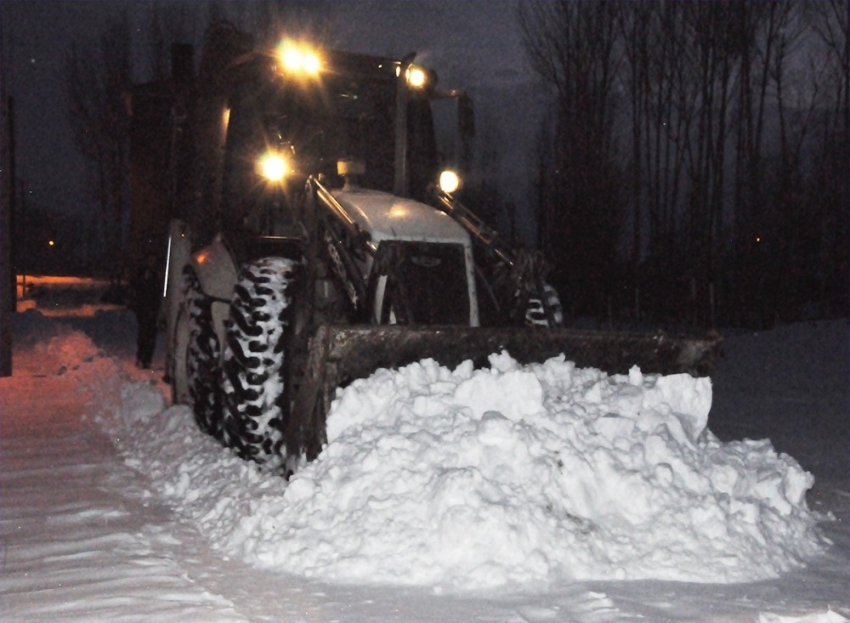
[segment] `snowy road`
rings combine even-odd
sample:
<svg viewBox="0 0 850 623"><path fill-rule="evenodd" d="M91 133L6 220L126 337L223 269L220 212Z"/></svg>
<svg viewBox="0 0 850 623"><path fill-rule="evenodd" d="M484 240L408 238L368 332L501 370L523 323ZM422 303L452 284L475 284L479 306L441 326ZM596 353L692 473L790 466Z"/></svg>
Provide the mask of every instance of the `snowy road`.
<svg viewBox="0 0 850 623"><path fill-rule="evenodd" d="M576 585L555 596L510 599L437 597L425 589L336 586L256 569L216 555L202 537L157 501L146 478L124 465L111 442L82 419L90 394L81 391L73 375L48 376L16 367L14 384L0 379L0 440L2 508L0 523L4 552L0 595L0 619L8 623L47 621L165 622L170 621L450 621L551 620L564 610L582 614L580 620L606 620L617 611L605 596Z"/></svg>
<svg viewBox="0 0 850 623"><path fill-rule="evenodd" d="M17 369L13 388L3 380L0 428L2 515L0 522L4 551L0 615L5 621L74 620L180 621L197 614L197 620L220 621L240 620L227 600L207 592L202 586L189 579L173 553L181 532L167 509L153 501L141 477L121 463L111 442L81 420L86 397L70 374L52 377Z"/></svg>
<svg viewBox="0 0 850 623"><path fill-rule="evenodd" d="M840 438L846 439L846 412L833 413L832 435L826 421L819 423L814 438L829 441L794 440L792 414L771 402L773 425L794 448L812 455L794 455L805 468L810 463L818 467L818 481L807 497L812 510L834 516L820 526L834 545L807 565L770 580L737 584L705 584L651 580L564 582L544 590L441 594L430 589L369 584L343 585L255 567L223 553L189 520L158 493L162 488L156 476L139 469L118 448L156 442L159 429L150 427L147 438L111 439L94 421L137 396L126 389L150 382L152 391L159 386L157 375L132 369L132 321L123 313L65 320L66 329L58 330L53 319L37 318L16 325L15 375L0 381L0 516L3 554L0 576L0 620L16 623L47 621L555 621L598 622L635 620L834 623L850 618L850 496ZM729 375L717 378L718 391L785 396L768 382L783 374L743 374L743 365L756 365L770 336L764 333L761 342L747 336L729 341L734 355L738 343L754 354L738 353ZM824 418L824 404L840 409L847 390L816 365L817 381L797 380L797 400ZM755 413L758 399L750 398L750 426L763 426L768 418ZM718 425L729 434L746 424L718 417ZM846 321L833 333L821 336L827 343L847 334ZM784 333L785 343L771 343L771 349L796 348ZM219 452L199 437L198 452ZM805 388L815 393L806 401ZM792 380L780 379L786 389Z"/></svg>

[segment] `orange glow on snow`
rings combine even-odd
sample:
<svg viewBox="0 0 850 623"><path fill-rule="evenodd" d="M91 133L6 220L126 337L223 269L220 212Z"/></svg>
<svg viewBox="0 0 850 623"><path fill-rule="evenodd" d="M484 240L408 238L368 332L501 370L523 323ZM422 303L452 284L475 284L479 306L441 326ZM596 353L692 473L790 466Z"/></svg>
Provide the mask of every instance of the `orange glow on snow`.
<svg viewBox="0 0 850 623"><path fill-rule="evenodd" d="M70 306L51 301L49 297L33 296L34 292L45 286L61 289L65 287L83 291L87 290L95 292L93 300L98 300L97 290L105 291L109 285L109 280L105 278L67 276L45 275L27 275L17 274L16 279L16 312L21 313L33 308L45 316L59 316L92 317L99 311L126 309L122 305L102 303L87 303Z"/></svg>

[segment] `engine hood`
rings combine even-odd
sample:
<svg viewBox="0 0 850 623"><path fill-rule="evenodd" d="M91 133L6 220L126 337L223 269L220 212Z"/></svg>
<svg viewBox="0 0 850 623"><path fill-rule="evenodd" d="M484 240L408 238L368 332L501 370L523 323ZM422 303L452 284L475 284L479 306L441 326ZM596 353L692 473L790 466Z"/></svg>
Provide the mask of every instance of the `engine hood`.
<svg viewBox="0 0 850 623"><path fill-rule="evenodd" d="M384 192L359 188L350 188L332 191L332 195L357 223L362 230L369 233L373 242L378 243L384 240L403 240L462 244L468 247L471 243L467 232L447 214L433 207L411 199L403 198Z"/></svg>

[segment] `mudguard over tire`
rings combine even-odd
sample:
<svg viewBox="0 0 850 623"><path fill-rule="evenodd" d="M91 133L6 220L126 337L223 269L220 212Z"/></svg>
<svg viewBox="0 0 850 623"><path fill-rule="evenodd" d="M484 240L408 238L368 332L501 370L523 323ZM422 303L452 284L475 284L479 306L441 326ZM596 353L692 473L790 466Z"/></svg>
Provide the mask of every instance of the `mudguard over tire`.
<svg viewBox="0 0 850 623"><path fill-rule="evenodd" d="M221 438L219 407L220 399L218 362L220 354L220 346L213 324L211 305L213 300L203 294L197 274L190 264L183 269L184 291L184 313L188 326L189 337L185 352L185 368L189 399L197 424L201 430L217 438Z"/></svg>
<svg viewBox="0 0 850 623"><path fill-rule="evenodd" d="M296 262L281 258L265 258L243 266L234 292L229 319L226 325L226 343L222 368L222 442L236 451L240 457L258 462L271 469L279 469L285 459L283 432L285 428L288 410L283 404L284 388L285 333L290 323L291 285L294 277Z"/></svg>

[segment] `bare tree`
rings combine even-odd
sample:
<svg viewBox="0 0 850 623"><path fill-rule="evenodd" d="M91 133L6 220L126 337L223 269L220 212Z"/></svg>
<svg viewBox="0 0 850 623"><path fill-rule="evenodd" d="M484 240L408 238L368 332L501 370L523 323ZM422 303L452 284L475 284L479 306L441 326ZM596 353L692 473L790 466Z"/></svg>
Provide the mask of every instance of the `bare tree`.
<svg viewBox="0 0 850 623"><path fill-rule="evenodd" d="M803 0L684 2L636 0L627 3L541 0L521 4L519 19L531 65L556 96L556 117L545 129L552 141L551 153L541 141L538 155L552 164L540 167L540 218L549 222L547 246L575 287L590 267L591 281L609 283L619 263L616 227L624 217L630 233L618 241L626 252L637 313L645 296L649 311L689 308L688 320L713 324L720 313L737 322L770 322L778 311L789 318L797 317L809 281L825 282L823 265L847 267L847 216L850 77L848 31L850 8L840 0ZM833 275L830 283L847 283ZM622 209L607 206L622 200Z"/></svg>
<svg viewBox="0 0 850 623"><path fill-rule="evenodd" d="M631 260L635 294L635 314L640 315L643 298L658 312L662 301L670 300L669 290L676 288L676 274L669 267L679 264L676 247L681 199L683 169L685 162L685 143L694 113L690 82L684 78L689 72L686 38L681 35L686 14L681 3L662 3L647 1L625 5L619 16L624 55L620 81L629 115L631 153L628 162L632 216L632 241ZM652 288L643 287L644 271ZM660 289L668 290L666 295Z"/></svg>
<svg viewBox="0 0 850 623"><path fill-rule="evenodd" d="M631 119L631 162L629 168L631 183L630 199L632 203L632 242L631 257L636 315L640 316L641 264L644 244L643 237L643 225L646 211L647 195L645 191L643 162L645 149L644 122L650 119L649 108L651 100L650 91L650 49L654 47L655 42L650 31L652 27L653 6L649 1L642 0L636 3L634 10L620 12L618 20L624 43L624 49L628 67L625 83Z"/></svg>
<svg viewBox="0 0 850 623"><path fill-rule="evenodd" d="M543 210L552 214L552 231L548 253L556 264L556 283L569 286L568 298L583 311L604 312L612 300L621 216L619 177L612 144L612 133L614 106L613 88L618 59L615 47L617 36L617 2L560 0L520 3L518 17L531 67L555 95L556 114L552 170L556 173L553 180L552 208Z"/></svg>
<svg viewBox="0 0 850 623"><path fill-rule="evenodd" d="M821 269L817 277L818 294L833 314L847 314L850 265L849 217L847 207L847 198L850 194L850 5L841 0L813 0L806 5L812 12L812 28L817 40L816 57L817 61L811 68L813 74L818 76L822 85L818 95L817 141L813 158L815 172L810 203L822 210L819 221L820 229L817 259Z"/></svg>
<svg viewBox="0 0 850 623"><path fill-rule="evenodd" d="M702 310L713 311L714 286L717 278L717 259L718 247L724 227L727 141L730 133L730 103L734 76L738 69L741 55L741 36L734 18L734 2L717 2L708 3L696 2L681 5L684 13L678 38L684 43L680 46L682 66L676 75L679 107L676 113L682 117L686 134L683 145L688 186L687 219L682 235L689 251L685 257L687 274L691 281L691 297L695 321L712 322L713 318L697 315Z"/></svg>
<svg viewBox="0 0 850 623"><path fill-rule="evenodd" d="M769 305L770 294L766 280L766 246L767 233L765 220L768 216L765 182L766 123L768 106L772 101L770 72L776 53L778 35L781 25L781 4L777 2L755 3L740 2L735 5L736 29L740 36L740 69L735 89L733 122L734 130L734 168L731 182L734 207L731 214L728 228L733 242L732 247L727 250L732 273L727 302L734 310L734 321L752 324L757 317L769 314L758 309Z"/></svg>

